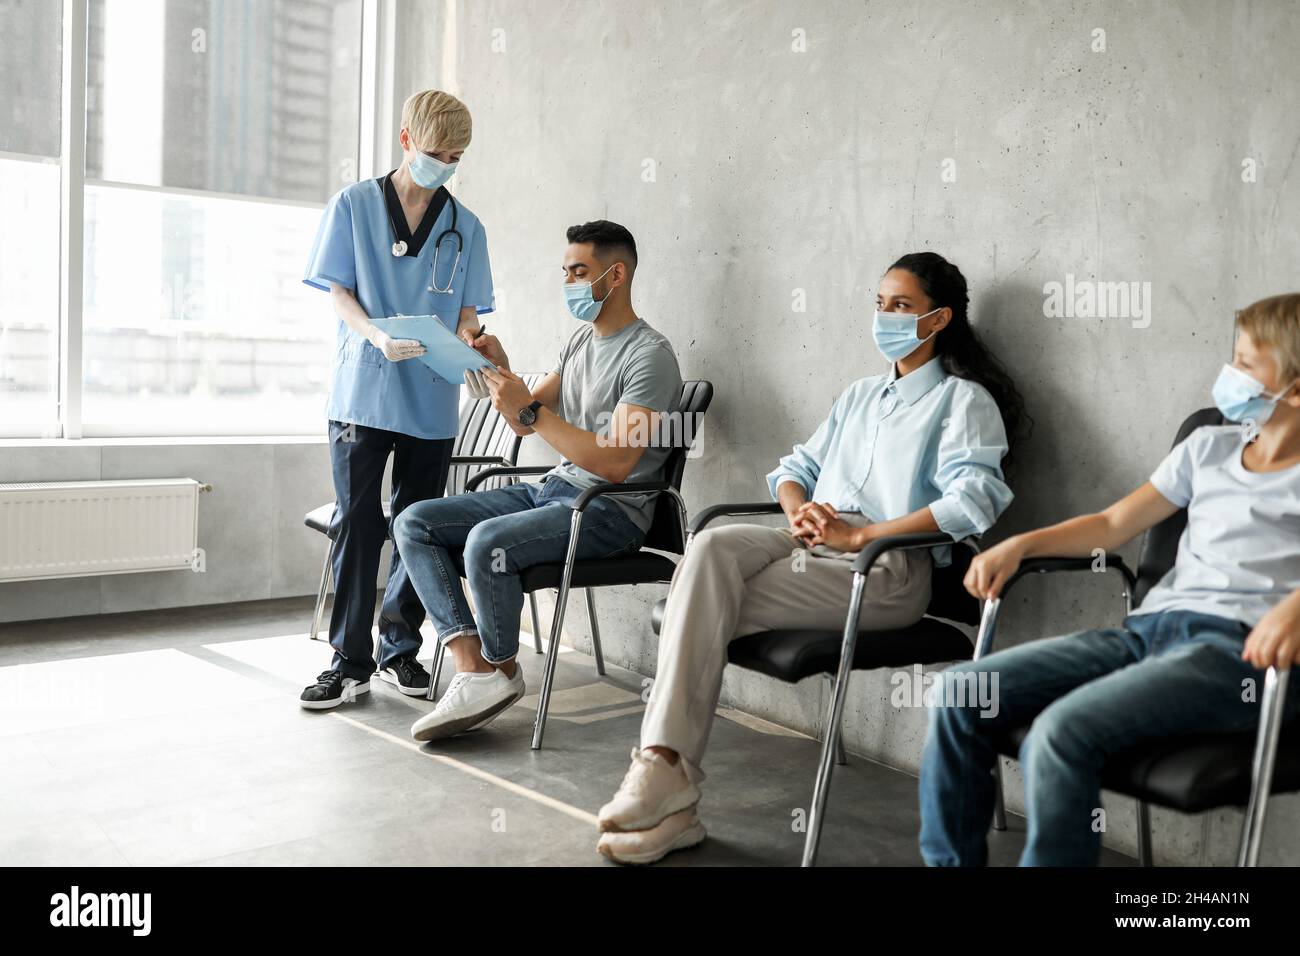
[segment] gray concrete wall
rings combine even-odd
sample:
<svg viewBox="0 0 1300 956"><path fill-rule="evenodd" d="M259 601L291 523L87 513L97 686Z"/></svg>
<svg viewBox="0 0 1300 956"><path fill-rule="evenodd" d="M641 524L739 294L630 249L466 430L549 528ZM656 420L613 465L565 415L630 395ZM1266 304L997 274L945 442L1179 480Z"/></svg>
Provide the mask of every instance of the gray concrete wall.
<svg viewBox="0 0 1300 956"><path fill-rule="evenodd" d="M565 226L601 216L627 223L641 247L637 309L674 340L685 375L714 380L718 394L684 489L690 507L763 495L762 477L791 444L810 434L845 384L883 369L868 332L875 280L904 251L936 249L960 264L972 287L974 322L1016 373L1038 423L1001 535L1107 503L1148 476L1185 413L1206 403L1214 369L1229 356L1232 308L1295 286L1300 199L1295 122L1300 92L1292 3L827 3L399 2L398 91L453 85L475 111L475 140L458 175L457 192L486 222L502 309L491 320L520 368L545 368L573 327L557 291ZM145 440L0 446L0 481L192 475L216 486L203 503L200 533L210 570L0 585L0 621L314 593L324 540L300 525L303 510L332 496L324 442L157 443ZM1120 618L1119 592L1108 579L1024 582L1003 614L1006 643ZM915 772L925 727L921 710L890 707L891 674L855 674L845 733L850 750ZM1151 282L1151 321L1043 317L1044 283L1076 279ZM606 658L652 675L657 651L647 609L666 589L642 586L599 595ZM1154 811L1158 863L1231 863L1240 817L1234 811L1191 818ZM824 703L817 681L791 687L731 669L723 691L729 705L810 731ZM1264 862L1300 862L1300 799L1274 800ZM1135 851L1132 804L1108 795L1110 846ZM590 645L582 602L572 602L569 633L580 648ZM522 461L547 460L546 449L526 443ZM1008 775L1009 804L1021 807L1015 768ZM1243 160L1254 161L1255 182L1243 182ZM791 308L801 289L807 310Z"/></svg>
<svg viewBox="0 0 1300 956"><path fill-rule="evenodd" d="M868 331L876 278L904 251L936 249L960 265L971 284L975 324L1015 372L1037 421L1013 504L997 536L1104 505L1148 477L1185 414L1209 403L1209 384L1230 353L1232 310L1264 295L1295 288L1300 239L1300 178L1295 171L1300 80L1294 3L1285 2L1022 3L786 2L454 2L401 4L399 91L450 85L475 111L475 139L458 172L458 193L485 221L502 307L494 322L518 367L542 368L573 328L557 290L565 226L601 216L625 223L637 237L641 257L635 299L639 312L674 341L686 376L712 379L718 389L699 460L691 463L684 491L691 507L764 495L762 477L793 442L810 434L845 384L883 369ZM1113 581L1075 578L1022 584L1003 614L1007 643L1119 619L1122 605ZM855 675L847 732L851 750L915 771L924 729L923 712L889 707L889 674ZM1150 318L1045 318L1044 285L1075 279L1151 283ZM1191 818L1155 811L1156 859L1173 863L1230 863L1240 818L1235 812ZM653 674L656 646L646 611L663 587L600 594L606 657ZM812 728L822 701L815 682L792 688L732 670L724 688L732 705L796 727ZM1266 861L1300 863L1300 799L1275 800ZM1109 796L1109 844L1135 851L1132 806ZM575 641L585 644L583 608L572 603ZM1019 807L1018 777L1011 773L1010 802Z"/></svg>

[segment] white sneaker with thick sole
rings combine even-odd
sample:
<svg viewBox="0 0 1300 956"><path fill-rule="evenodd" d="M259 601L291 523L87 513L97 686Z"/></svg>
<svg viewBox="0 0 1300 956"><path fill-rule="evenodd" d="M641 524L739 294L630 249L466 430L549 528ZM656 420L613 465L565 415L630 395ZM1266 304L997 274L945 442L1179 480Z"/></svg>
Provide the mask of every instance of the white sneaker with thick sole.
<svg viewBox="0 0 1300 956"><path fill-rule="evenodd" d="M524 696L525 688L521 667L516 666L514 677L509 678L499 669L489 673L462 672L456 674L433 710L415 722L410 732L416 741L427 741L451 736L484 726Z"/></svg>
<svg viewBox="0 0 1300 956"><path fill-rule="evenodd" d="M672 851L697 845L705 839L706 832L693 807L667 816L653 828L624 832L604 832L599 840L597 849L600 854L616 862L627 864L647 864L656 862Z"/></svg>
<svg viewBox="0 0 1300 956"><path fill-rule="evenodd" d="M642 831L654 827L670 815L694 806L700 799L700 791L687 777L680 758L675 766L658 754L633 747L631 753L632 763L614 797L599 810L599 826L602 831Z"/></svg>

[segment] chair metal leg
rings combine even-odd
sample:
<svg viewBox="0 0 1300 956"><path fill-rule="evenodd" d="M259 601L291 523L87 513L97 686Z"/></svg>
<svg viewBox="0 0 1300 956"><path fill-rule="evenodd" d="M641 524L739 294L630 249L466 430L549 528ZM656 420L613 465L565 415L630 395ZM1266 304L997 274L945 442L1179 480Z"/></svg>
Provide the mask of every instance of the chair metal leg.
<svg viewBox="0 0 1300 956"><path fill-rule="evenodd" d="M594 592L592 588L585 589L588 614L591 627L594 653L598 674L602 677L606 675L601 645L597 615L594 599Z"/></svg>
<svg viewBox="0 0 1300 956"><path fill-rule="evenodd" d="M530 605L533 637L535 653L542 654L542 645L540 631L539 618L535 591L528 594Z"/></svg>
<svg viewBox="0 0 1300 956"><path fill-rule="evenodd" d="M543 677L531 748L538 751L541 747L553 680L559 653L560 638L570 586L570 579L578 542L583 512L575 510L572 515L569 541L548 644Z"/></svg>
<svg viewBox="0 0 1300 956"><path fill-rule="evenodd" d="M1144 801L1138 801L1138 847L1139 865L1143 867L1149 867L1153 865L1150 813L1149 805Z"/></svg>
<svg viewBox="0 0 1300 956"><path fill-rule="evenodd" d="M866 576L861 572L855 572L843 636L839 665L823 740L803 856L802 865L808 867L815 865L836 746L841 731L843 714L851 675L858 630L859 615Z"/></svg>
<svg viewBox="0 0 1300 956"><path fill-rule="evenodd" d="M842 731L837 737L835 743L835 764L842 766L847 765L847 754L843 746ZM830 674L823 673L823 683L828 699L833 690L834 684ZM818 727L818 742L824 740L826 727ZM829 707L826 712L829 713Z"/></svg>
<svg viewBox="0 0 1300 956"><path fill-rule="evenodd" d="M330 581L330 574L332 563L332 558L335 548L335 539L330 538L323 568L313 617L313 621L310 633L310 640L317 640L322 621L323 611Z"/></svg>
<svg viewBox="0 0 1300 956"><path fill-rule="evenodd" d="M1005 810L1002 771L1002 757L998 755L995 761L993 774L995 782L994 830L1003 831L1007 830Z"/></svg>
<svg viewBox="0 0 1300 956"><path fill-rule="evenodd" d="M434 665L428 689L426 693L426 699L430 701L436 701L438 696L437 691L446 653L446 648L441 641L437 641L437 651L434 661Z"/></svg>
<svg viewBox="0 0 1300 956"><path fill-rule="evenodd" d="M1290 672L1271 667L1266 673L1261 704L1261 715L1253 760L1251 791L1244 817L1242 835L1239 851L1238 866L1256 867L1264 829L1268 799L1271 792L1277 747Z"/></svg>

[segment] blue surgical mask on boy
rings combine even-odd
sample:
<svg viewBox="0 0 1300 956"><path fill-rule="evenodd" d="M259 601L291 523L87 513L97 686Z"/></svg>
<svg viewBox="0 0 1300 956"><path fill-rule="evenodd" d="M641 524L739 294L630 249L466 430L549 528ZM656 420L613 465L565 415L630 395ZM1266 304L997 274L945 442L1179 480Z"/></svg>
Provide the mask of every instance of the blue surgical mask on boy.
<svg viewBox="0 0 1300 956"><path fill-rule="evenodd" d="M922 315L886 312L876 309L873 320L873 337L882 355L891 362L895 362L909 355L936 334L937 330L922 340L917 335L918 321L940 310L936 309Z"/></svg>
<svg viewBox="0 0 1300 956"><path fill-rule="evenodd" d="M1219 410L1230 421L1239 422L1249 419L1260 425L1264 424L1272 414L1278 401L1284 396L1291 386L1283 389L1275 395L1268 394L1264 385L1252 376L1230 364L1224 364L1212 388L1212 395Z"/></svg>
<svg viewBox="0 0 1300 956"><path fill-rule="evenodd" d="M566 305L575 319L586 322L594 322L599 315L604 299L598 301L594 300L592 292L594 282L586 281L566 283L562 286ZM612 265L594 281L598 281L612 269Z"/></svg>
<svg viewBox="0 0 1300 956"><path fill-rule="evenodd" d="M456 170L458 163L443 163L417 149L407 165L413 182L424 189L436 189L446 183Z"/></svg>

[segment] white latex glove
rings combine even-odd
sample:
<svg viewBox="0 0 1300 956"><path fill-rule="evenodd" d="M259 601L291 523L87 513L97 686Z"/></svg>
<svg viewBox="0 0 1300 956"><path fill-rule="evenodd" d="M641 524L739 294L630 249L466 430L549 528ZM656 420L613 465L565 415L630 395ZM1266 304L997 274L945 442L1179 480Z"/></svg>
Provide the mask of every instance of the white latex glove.
<svg viewBox="0 0 1300 956"><path fill-rule="evenodd" d="M368 339L375 347L381 351L388 360L395 362L417 357L424 354L426 349L419 341L411 339L395 339L376 327L372 327L368 335Z"/></svg>
<svg viewBox="0 0 1300 956"><path fill-rule="evenodd" d="M490 390L484 378L481 373L475 370L466 370L464 374L464 383L470 396L475 399L487 399L490 395Z"/></svg>

